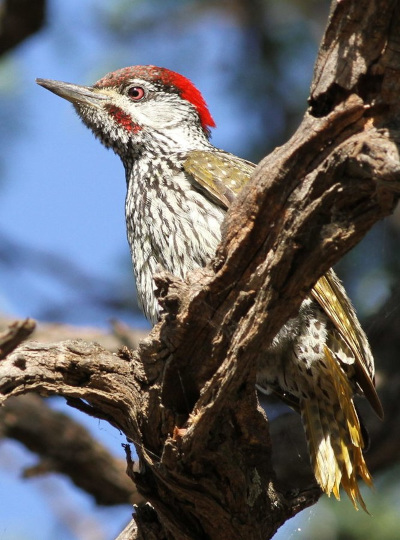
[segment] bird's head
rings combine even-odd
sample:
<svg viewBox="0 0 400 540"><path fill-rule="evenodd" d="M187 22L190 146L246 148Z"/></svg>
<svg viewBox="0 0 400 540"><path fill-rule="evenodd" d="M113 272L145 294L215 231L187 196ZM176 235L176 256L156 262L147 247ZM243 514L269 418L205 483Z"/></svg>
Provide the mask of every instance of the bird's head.
<svg viewBox="0 0 400 540"><path fill-rule="evenodd" d="M106 146L111 148L124 159L126 152L141 154L144 149L150 150L156 142L158 147L168 146L177 151L193 150L193 140L208 139L211 127L216 125L200 92L187 78L170 70L153 66L132 66L115 71L104 76L92 86L84 86L45 79L37 79L38 84L73 103L82 120Z"/></svg>

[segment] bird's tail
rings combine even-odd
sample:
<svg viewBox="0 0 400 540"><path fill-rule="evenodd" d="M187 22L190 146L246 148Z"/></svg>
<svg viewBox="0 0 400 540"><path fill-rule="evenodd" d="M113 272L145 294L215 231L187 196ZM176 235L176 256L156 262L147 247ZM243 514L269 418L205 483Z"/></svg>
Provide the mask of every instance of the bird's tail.
<svg viewBox="0 0 400 540"><path fill-rule="evenodd" d="M315 476L322 489L329 497L332 492L339 501L339 485L343 487L356 509L358 509L357 502L368 513L366 506L360 492L357 480L358 475L371 487L372 479L364 459L362 451L364 445L360 423L352 398L353 392L348 379L330 352L326 347L325 354L327 368L324 372L324 387L315 387L315 396L305 399L300 402L301 415L306 433L310 454ZM323 393L324 388L329 388L329 398Z"/></svg>

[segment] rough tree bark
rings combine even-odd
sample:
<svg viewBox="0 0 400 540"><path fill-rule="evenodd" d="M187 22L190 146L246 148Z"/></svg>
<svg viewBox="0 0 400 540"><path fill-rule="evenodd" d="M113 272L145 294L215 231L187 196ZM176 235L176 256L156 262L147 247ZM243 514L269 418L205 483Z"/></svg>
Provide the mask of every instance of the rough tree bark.
<svg viewBox="0 0 400 540"><path fill-rule="evenodd" d="M400 6L398 0L342 0L334 3L316 64L308 109L298 130L288 142L264 159L226 217L222 242L211 266L190 275L185 283L163 273L157 279L159 298L167 313L134 353L125 348L116 356L97 344L75 341L52 344L28 343L11 352L0 364L0 399L29 392L64 395L71 405L100 418L104 418L124 432L135 445L140 459L140 472L130 471L140 493L150 502L138 508L135 519L118 539L269 539L283 522L318 499L320 493L315 484L300 490L295 477L292 485L283 490L273 468L268 422L258 403L254 388L257 357L288 318L293 314L319 277L357 243L376 221L393 212L400 190L399 140L400 136Z"/></svg>

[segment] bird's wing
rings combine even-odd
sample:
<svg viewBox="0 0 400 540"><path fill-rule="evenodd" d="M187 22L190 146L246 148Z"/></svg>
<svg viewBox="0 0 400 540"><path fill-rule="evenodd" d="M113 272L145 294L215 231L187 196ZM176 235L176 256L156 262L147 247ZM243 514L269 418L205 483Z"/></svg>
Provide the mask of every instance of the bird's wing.
<svg viewBox="0 0 400 540"><path fill-rule="evenodd" d="M203 192L207 197L211 198L221 206L228 208L237 195L248 181L251 174L255 168L254 164L231 154L221 151L214 152L204 151L190 151L187 155L183 165L184 169L196 183L195 187Z"/></svg>
<svg viewBox="0 0 400 540"><path fill-rule="evenodd" d="M312 295L334 324L340 337L352 353L355 360L355 369L357 382L374 409L381 418L383 417L383 409L374 386L374 372L373 361L368 344L357 318L342 286L331 268L327 273L318 280L312 291ZM192 151L187 154L184 164L184 169L195 183L195 187L222 207L228 208L238 194L247 182L255 167L253 163L244 160L226 152Z"/></svg>
<svg viewBox="0 0 400 540"><path fill-rule="evenodd" d="M374 372L373 359L368 344L367 340L350 303L335 273L330 269L326 274L319 279L312 290L312 295L322 307L335 326L338 332L340 337L348 347L354 356L356 377L357 382L366 397L380 418L383 418L383 409L374 385Z"/></svg>

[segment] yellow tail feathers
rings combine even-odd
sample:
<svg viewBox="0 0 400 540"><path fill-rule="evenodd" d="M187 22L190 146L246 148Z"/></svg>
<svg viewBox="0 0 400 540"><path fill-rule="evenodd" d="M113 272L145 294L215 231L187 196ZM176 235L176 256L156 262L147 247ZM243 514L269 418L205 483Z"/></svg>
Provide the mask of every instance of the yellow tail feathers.
<svg viewBox="0 0 400 540"><path fill-rule="evenodd" d="M321 384L314 388L315 395L301 401L300 405L302 417L306 433L315 476L323 491L329 496L332 492L336 498L340 500L339 489L340 483L356 509L358 509L357 503L368 513L366 506L359 489L357 478L361 477L371 488L372 479L364 459L362 451L364 444L359 419L352 400L353 391L348 380L330 351L326 347L325 356L327 365L323 372L321 379ZM327 399L327 391L330 397Z"/></svg>

